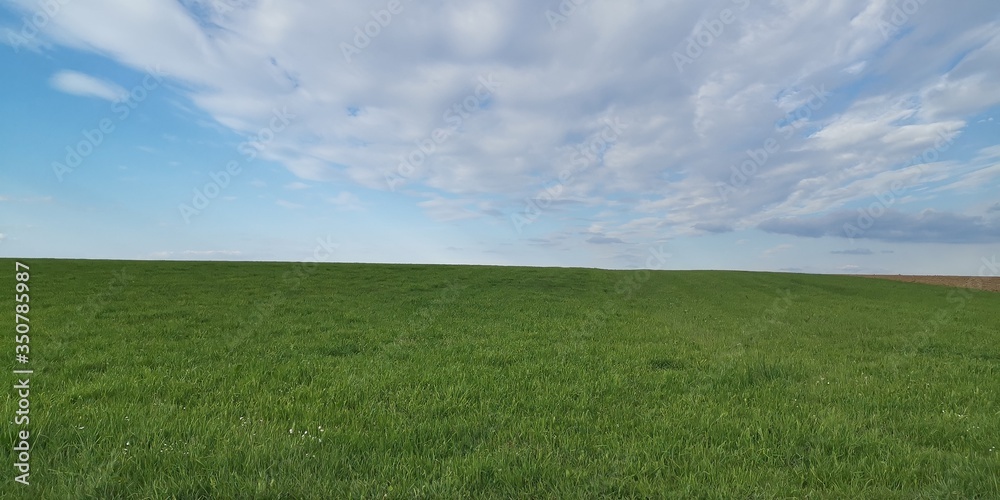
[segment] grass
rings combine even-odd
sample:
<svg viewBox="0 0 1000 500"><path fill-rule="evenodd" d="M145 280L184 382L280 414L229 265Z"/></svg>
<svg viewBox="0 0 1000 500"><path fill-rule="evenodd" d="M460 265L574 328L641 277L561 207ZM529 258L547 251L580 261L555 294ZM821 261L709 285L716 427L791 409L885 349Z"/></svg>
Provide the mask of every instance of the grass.
<svg viewBox="0 0 1000 500"><path fill-rule="evenodd" d="M6 478L0 488L4 498L511 498L687 497L708 498L1000 498L1000 332L1000 294L973 291L959 297L942 287L841 276L732 272L651 272L457 266L79 261L34 259L31 264L31 378L32 486L23 487ZM3 394L4 442L14 443L14 392ZM14 289L13 260L5 259L6 287ZM3 446L0 457L6 465L15 462L11 446ZM5 317L13 324L13 298L7 293Z"/></svg>

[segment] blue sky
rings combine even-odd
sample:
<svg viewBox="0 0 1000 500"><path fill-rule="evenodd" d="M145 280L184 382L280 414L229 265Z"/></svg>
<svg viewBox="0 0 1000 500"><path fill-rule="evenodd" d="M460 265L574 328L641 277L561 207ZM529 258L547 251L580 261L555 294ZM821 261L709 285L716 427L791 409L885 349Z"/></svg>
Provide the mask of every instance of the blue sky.
<svg viewBox="0 0 1000 500"><path fill-rule="evenodd" d="M845 0L617 2L606 0L486 2L191 0L174 1L0 0L0 64L7 69L0 85L5 119L0 124L0 257L451 263L626 268L779 270L828 273L978 274L1000 251L1000 10L994 0L964 1L961 8L936 0L878 1Z"/></svg>

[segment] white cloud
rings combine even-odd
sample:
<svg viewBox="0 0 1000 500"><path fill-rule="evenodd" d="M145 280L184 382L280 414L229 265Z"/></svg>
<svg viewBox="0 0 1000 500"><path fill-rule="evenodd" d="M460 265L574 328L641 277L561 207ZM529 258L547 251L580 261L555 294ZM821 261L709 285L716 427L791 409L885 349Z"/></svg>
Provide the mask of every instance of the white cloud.
<svg viewBox="0 0 1000 500"><path fill-rule="evenodd" d="M297 182L292 182L285 185L285 189L292 190L298 190L309 189L311 186L305 183L296 181Z"/></svg>
<svg viewBox="0 0 1000 500"><path fill-rule="evenodd" d="M53 197L49 196L41 196L18 198L13 198L6 196L0 196L0 202L30 203L49 203L53 201Z"/></svg>
<svg viewBox="0 0 1000 500"><path fill-rule="evenodd" d="M790 244L781 244L774 247L765 250L763 253L764 256L769 256L789 250L795 247Z"/></svg>
<svg viewBox="0 0 1000 500"><path fill-rule="evenodd" d="M69 94L87 97L94 97L114 102L127 95L127 90L113 83L80 72L64 70L56 73L50 80L52 87L58 90Z"/></svg>
<svg viewBox="0 0 1000 500"><path fill-rule="evenodd" d="M7 236L3 233L0 233L0 241L3 241L6 237Z"/></svg>
<svg viewBox="0 0 1000 500"><path fill-rule="evenodd" d="M444 222L478 218L484 215L472 207L474 201L469 199L448 199L440 197L435 197L417 204L431 217L436 220Z"/></svg>
<svg viewBox="0 0 1000 500"><path fill-rule="evenodd" d="M950 190L987 189L995 191L994 185L996 184L996 180L1000 178L1000 162L986 167L980 168L965 172L957 172L951 178L946 181L946 184L931 191L936 192Z"/></svg>
<svg viewBox="0 0 1000 500"><path fill-rule="evenodd" d="M1000 77L1000 35L997 31L998 23L994 22L992 26L972 30L964 36L976 39L982 45L962 55L957 64L947 73L922 91L923 113L929 117L952 117L972 114L1000 103L1000 90L995 83Z"/></svg>
<svg viewBox="0 0 1000 500"><path fill-rule="evenodd" d="M337 196L326 199L328 202L342 209L354 211L363 209L363 205L360 199L352 193L345 191L341 191Z"/></svg>
<svg viewBox="0 0 1000 500"><path fill-rule="evenodd" d="M281 199L275 201L277 205L287 209L300 209L304 208L304 205L299 204L285 200Z"/></svg>

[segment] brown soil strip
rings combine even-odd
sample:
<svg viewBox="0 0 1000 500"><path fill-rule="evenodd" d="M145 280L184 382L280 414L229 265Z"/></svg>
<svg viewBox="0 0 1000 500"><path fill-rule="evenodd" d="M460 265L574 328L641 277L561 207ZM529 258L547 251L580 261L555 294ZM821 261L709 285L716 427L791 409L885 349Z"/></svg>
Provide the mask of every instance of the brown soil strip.
<svg viewBox="0 0 1000 500"><path fill-rule="evenodd" d="M1000 277L972 277L950 276L922 276L900 275L862 275L866 277L894 280L898 281L939 285L975 289L996 292L1000 292Z"/></svg>

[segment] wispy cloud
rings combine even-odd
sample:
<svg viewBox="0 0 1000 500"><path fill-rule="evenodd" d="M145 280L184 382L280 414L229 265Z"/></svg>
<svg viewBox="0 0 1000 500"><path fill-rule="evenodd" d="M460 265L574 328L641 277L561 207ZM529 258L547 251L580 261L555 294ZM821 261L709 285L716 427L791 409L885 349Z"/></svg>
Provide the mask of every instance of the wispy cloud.
<svg viewBox="0 0 1000 500"><path fill-rule="evenodd" d="M50 80L52 87L64 93L86 97L93 97L113 102L121 99L127 95L127 91L116 84L77 71L63 70L54 74Z"/></svg>
<svg viewBox="0 0 1000 500"><path fill-rule="evenodd" d="M447 198L439 196L434 196L430 199L417 203L429 216L438 221L446 222L479 218L494 213L493 208L490 203L467 198Z"/></svg>
<svg viewBox="0 0 1000 500"><path fill-rule="evenodd" d="M836 250L830 252L831 254L852 255L871 255L875 253L871 250L866 248L860 248L858 249Z"/></svg>
<svg viewBox="0 0 1000 500"><path fill-rule="evenodd" d="M597 236L593 236L586 240L588 243L605 245L603 244L621 244L626 243L619 238L615 237Z"/></svg>
<svg viewBox="0 0 1000 500"><path fill-rule="evenodd" d="M303 205L285 200L280 199L275 202L278 206L288 209L300 209L305 208Z"/></svg>
<svg viewBox="0 0 1000 500"><path fill-rule="evenodd" d="M694 229L711 233L721 233L732 232L734 229L731 224L721 223L698 223L691 227Z"/></svg>
<svg viewBox="0 0 1000 500"><path fill-rule="evenodd" d="M49 203L53 201L53 196L43 196L31 197L15 198L8 196L0 196L0 202L23 203Z"/></svg>
<svg viewBox="0 0 1000 500"><path fill-rule="evenodd" d="M874 220L866 230L859 229L859 216L857 212L841 211L818 217L777 218L764 221L757 227L766 232L814 238L823 237L858 238L897 242L952 243L1000 243L1000 218L989 219L979 216L972 216L929 210L916 214L909 214L887 209L882 216ZM845 231L845 227L854 229Z"/></svg>
<svg viewBox="0 0 1000 500"><path fill-rule="evenodd" d="M781 244L774 247L764 250L763 253L764 256L769 256L786 251L787 250L794 248L794 245L788 244Z"/></svg>
<svg viewBox="0 0 1000 500"><path fill-rule="evenodd" d="M341 191L337 196L326 199L328 202L344 210L349 210L354 211L363 209L363 205L360 199L352 193L345 191Z"/></svg>

